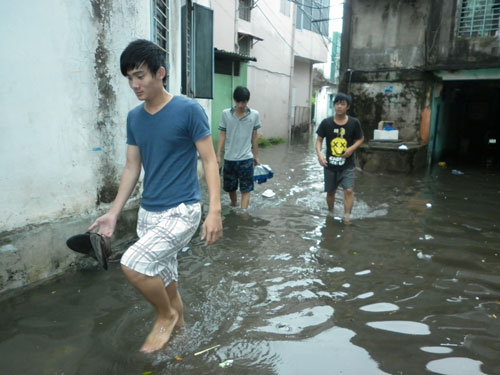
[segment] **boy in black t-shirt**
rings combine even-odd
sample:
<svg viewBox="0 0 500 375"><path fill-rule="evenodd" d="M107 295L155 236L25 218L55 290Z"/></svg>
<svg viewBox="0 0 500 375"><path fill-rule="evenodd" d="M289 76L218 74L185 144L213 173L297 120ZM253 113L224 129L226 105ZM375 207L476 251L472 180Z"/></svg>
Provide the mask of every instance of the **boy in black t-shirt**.
<svg viewBox="0 0 500 375"><path fill-rule="evenodd" d="M359 119L346 115L351 103L351 96L339 92L334 99L335 115L325 119L321 122L316 132L317 138L315 147L319 162L324 168L324 190L327 194L326 198L329 211L333 214L336 190L340 184L344 191L344 221L349 221L354 201L354 176L355 162L354 151L363 143L364 138ZM326 158L322 151L322 144L325 137L327 142L326 153Z"/></svg>

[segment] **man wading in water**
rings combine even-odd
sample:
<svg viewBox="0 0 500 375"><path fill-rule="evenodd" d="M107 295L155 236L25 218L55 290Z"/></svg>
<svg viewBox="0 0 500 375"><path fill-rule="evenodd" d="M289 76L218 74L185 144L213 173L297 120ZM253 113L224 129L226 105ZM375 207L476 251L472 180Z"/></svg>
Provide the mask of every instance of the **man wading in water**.
<svg viewBox="0 0 500 375"><path fill-rule="evenodd" d="M335 115L325 119L321 122L317 130L317 138L315 146L319 164L324 167L324 190L327 194L326 200L329 211L333 214L334 209L335 195L338 186L342 186L344 193L344 220L349 223L354 200L354 194L353 190L354 184L355 157L354 152L364 141L363 133L358 119L347 115L347 111L351 103L351 96L339 92L334 99ZM325 137L327 142L326 153L326 158L322 151L322 144Z"/></svg>
<svg viewBox="0 0 500 375"><path fill-rule="evenodd" d="M168 341L175 326L183 326L183 303L177 288L177 253L189 243L201 220L200 189L197 177L197 151L202 161L209 193L209 212L203 224L201 238L209 245L217 241L222 234L219 172L207 117L200 105L190 99L168 93L163 86L166 75L165 58L161 49L148 40L136 40L128 45L120 57L121 73L128 78L130 86L138 98L144 102L129 112L127 120L127 145L126 163L117 195L109 211L98 219L89 227L89 231L98 228L99 233L107 238L112 236L119 216L136 185L143 166L144 170L144 187L138 217L137 232L140 239L124 253L121 259L122 269L128 279L156 309L157 318L149 335L141 348L141 352L148 353L161 349Z"/></svg>

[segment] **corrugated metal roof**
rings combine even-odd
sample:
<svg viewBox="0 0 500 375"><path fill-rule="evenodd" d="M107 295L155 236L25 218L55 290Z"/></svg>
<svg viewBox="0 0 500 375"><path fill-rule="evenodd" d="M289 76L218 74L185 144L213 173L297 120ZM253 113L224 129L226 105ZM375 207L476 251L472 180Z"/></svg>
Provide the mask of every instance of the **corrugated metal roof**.
<svg viewBox="0 0 500 375"><path fill-rule="evenodd" d="M214 48L214 53L216 57L223 59L225 59L237 61L257 61L256 57L247 56L232 52L230 52Z"/></svg>

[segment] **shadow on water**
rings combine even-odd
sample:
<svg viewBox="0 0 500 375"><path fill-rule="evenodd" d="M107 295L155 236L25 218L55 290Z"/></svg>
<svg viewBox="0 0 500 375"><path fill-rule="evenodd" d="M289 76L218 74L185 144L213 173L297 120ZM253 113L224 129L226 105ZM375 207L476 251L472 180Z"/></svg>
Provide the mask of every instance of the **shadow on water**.
<svg viewBox="0 0 500 375"><path fill-rule="evenodd" d="M224 239L211 247L205 248L196 236L179 257L180 289L185 305L186 326L176 331L165 349L153 355L142 355L137 352L149 330L154 315L152 309L125 280L116 262L107 273L93 268L75 272L3 301L0 328L1 373L23 374L275 374L500 374L500 237L499 232L500 176L492 171L466 170L464 175L452 175L449 169L436 169L431 172L408 176L357 172L355 205L350 226L327 215L321 169L317 164L312 141L274 146L261 150L261 161L273 168L276 177L255 188L248 212L230 209L228 196L223 195ZM342 195L340 191L335 202L336 214L342 212ZM272 189L277 195L270 200L260 196L265 189ZM227 359L234 359L233 367L221 369L218 364ZM193 353L215 345L221 346L197 356Z"/></svg>

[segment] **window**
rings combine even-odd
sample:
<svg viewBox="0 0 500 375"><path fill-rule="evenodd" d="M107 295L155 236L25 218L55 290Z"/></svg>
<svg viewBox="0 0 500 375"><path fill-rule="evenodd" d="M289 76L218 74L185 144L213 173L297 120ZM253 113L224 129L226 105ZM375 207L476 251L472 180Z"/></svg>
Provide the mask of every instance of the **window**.
<svg viewBox="0 0 500 375"><path fill-rule="evenodd" d="M500 0L462 0L459 22L458 35L467 38L492 36L497 35L499 30L500 14Z"/></svg>
<svg viewBox="0 0 500 375"><path fill-rule="evenodd" d="M181 31L182 35L181 58L182 73L181 86L181 92L189 97L213 99L214 46L213 41L213 10L209 8L189 2L181 8Z"/></svg>
<svg viewBox="0 0 500 375"><path fill-rule="evenodd" d="M170 49L169 42L169 0L153 0L153 14L152 41L160 47L165 54L167 72L166 87L168 88L169 60Z"/></svg>
<svg viewBox="0 0 500 375"><path fill-rule="evenodd" d="M239 54L246 56L250 56L250 53L252 45L252 38L248 36L240 36L238 42Z"/></svg>
<svg viewBox="0 0 500 375"><path fill-rule="evenodd" d="M280 3L280 12L286 16L290 16L290 4L289 0L281 0Z"/></svg>
<svg viewBox="0 0 500 375"><path fill-rule="evenodd" d="M292 0L296 5L296 29L305 29L320 34L324 36L328 36L329 14L330 0Z"/></svg>
<svg viewBox="0 0 500 375"><path fill-rule="evenodd" d="M239 18L250 22L251 18L251 12L253 5L253 0L239 0L239 10L238 8L239 14Z"/></svg>

